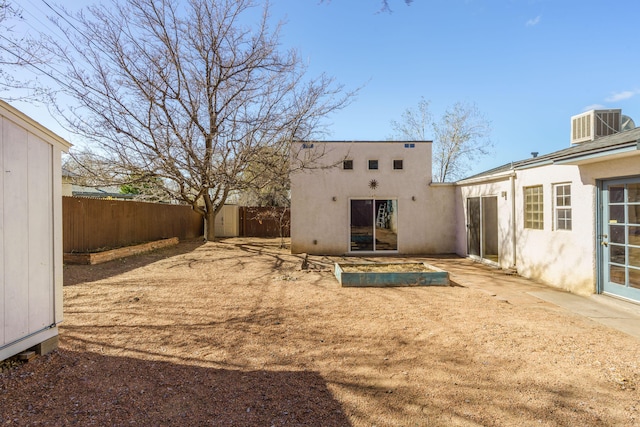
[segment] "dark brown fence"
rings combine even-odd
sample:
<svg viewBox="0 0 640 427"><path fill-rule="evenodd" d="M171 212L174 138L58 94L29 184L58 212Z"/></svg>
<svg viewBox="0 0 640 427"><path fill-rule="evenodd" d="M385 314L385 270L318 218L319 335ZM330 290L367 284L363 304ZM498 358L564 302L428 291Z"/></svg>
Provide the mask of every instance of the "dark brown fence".
<svg viewBox="0 0 640 427"><path fill-rule="evenodd" d="M284 237L290 237L290 211L286 208L260 207L239 207L240 236L249 237L280 237L280 228L282 227ZM284 216L279 216L284 213Z"/></svg>
<svg viewBox="0 0 640 427"><path fill-rule="evenodd" d="M101 248L114 248L166 238L177 237L182 240L197 237L203 235L203 218L188 206L128 201L68 197L63 197L63 242L64 252L86 252Z"/></svg>

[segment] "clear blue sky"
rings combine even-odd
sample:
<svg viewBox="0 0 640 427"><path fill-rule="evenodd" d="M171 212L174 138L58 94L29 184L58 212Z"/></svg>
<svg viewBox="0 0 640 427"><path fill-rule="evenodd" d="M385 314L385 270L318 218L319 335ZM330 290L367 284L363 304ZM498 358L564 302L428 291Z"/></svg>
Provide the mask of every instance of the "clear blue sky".
<svg viewBox="0 0 640 427"><path fill-rule="evenodd" d="M308 63L311 76L324 72L350 88L362 87L358 96L349 107L331 116L331 140L385 140L392 132L390 120L399 120L404 110L416 106L421 97L431 101L431 109L436 117L457 101L474 102L492 123L495 154L482 160L469 171L469 175L515 160L527 158L533 150L542 154L569 147L570 116L595 108L620 108L640 125L640 58L638 54L640 5L638 0L597 1L593 0L415 0L408 6L401 0L389 0L393 13L378 13L382 3L375 0L271 0L271 19L286 21L282 34L282 46L296 48ZM24 0L21 4L24 9L44 8L42 0ZM15 104L29 114L32 107ZM80 3L68 0L62 4L74 5Z"/></svg>

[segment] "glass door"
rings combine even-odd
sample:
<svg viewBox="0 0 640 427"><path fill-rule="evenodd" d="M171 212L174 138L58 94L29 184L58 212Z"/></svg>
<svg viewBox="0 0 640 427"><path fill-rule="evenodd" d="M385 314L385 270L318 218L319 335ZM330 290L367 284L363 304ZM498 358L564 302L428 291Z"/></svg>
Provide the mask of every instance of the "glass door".
<svg viewBox="0 0 640 427"><path fill-rule="evenodd" d="M498 221L497 196L490 196L481 198L482 210L482 227L481 231L482 237L482 258L498 263Z"/></svg>
<svg viewBox="0 0 640 427"><path fill-rule="evenodd" d="M397 200L393 199L352 199L350 203L350 251L397 251L398 247L397 226L398 226L397 215Z"/></svg>
<svg viewBox="0 0 640 427"><path fill-rule="evenodd" d="M467 199L467 251L468 255L488 260L494 262L498 262L498 221L497 200L497 196L487 196L485 197L472 197Z"/></svg>
<svg viewBox="0 0 640 427"><path fill-rule="evenodd" d="M373 200L351 200L350 246L350 251L374 251L374 233Z"/></svg>
<svg viewBox="0 0 640 427"><path fill-rule="evenodd" d="M602 189L602 220L600 240L602 291L640 302L640 178L621 180L604 182Z"/></svg>
<svg viewBox="0 0 640 427"><path fill-rule="evenodd" d="M480 257L481 252L480 226L480 197L467 198L467 233L468 255Z"/></svg>

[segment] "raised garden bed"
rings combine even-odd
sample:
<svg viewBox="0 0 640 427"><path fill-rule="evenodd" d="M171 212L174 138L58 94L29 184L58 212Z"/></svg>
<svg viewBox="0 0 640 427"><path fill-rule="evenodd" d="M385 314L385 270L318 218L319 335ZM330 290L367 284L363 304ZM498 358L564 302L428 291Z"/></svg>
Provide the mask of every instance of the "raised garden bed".
<svg viewBox="0 0 640 427"><path fill-rule="evenodd" d="M65 253L63 259L64 264L77 264L92 265L130 256L178 244L179 240L177 237L165 239L151 242L98 252L86 253Z"/></svg>
<svg viewBox="0 0 640 427"><path fill-rule="evenodd" d="M334 273L341 286L346 287L380 287L403 286L447 286L450 284L449 279L449 273L438 268L425 263L377 263L373 264L355 263L349 264L335 263Z"/></svg>

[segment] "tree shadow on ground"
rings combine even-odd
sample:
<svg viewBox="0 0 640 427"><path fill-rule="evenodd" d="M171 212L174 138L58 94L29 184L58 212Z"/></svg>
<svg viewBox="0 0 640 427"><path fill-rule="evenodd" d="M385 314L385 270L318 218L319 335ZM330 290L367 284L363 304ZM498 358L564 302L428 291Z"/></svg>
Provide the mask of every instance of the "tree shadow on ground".
<svg viewBox="0 0 640 427"><path fill-rule="evenodd" d="M0 378L0 389L11 391L0 395L0 423L71 425L124 425L137 424L170 426L201 425L237 425L252 426L265 425L351 426L340 404L328 389L325 381L317 372L303 371L249 371L218 369L123 357L106 356L90 352L78 352L61 349L27 364ZM8 404L9 399L21 401L23 405ZM13 408L10 413L1 408Z"/></svg>
<svg viewBox="0 0 640 427"><path fill-rule="evenodd" d="M124 273L150 264L163 259L192 252L201 246L205 243L201 238L181 242L177 245L123 258L118 259L99 264L89 265L64 265L63 270L64 286L70 286L88 282L98 281Z"/></svg>

